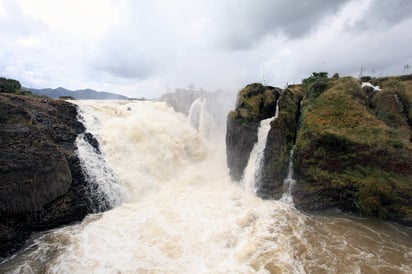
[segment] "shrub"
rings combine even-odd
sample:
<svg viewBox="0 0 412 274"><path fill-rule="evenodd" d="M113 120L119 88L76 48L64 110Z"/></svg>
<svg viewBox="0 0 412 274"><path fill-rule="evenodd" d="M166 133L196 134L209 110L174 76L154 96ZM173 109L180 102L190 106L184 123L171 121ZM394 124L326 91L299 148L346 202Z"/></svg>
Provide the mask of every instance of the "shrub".
<svg viewBox="0 0 412 274"><path fill-rule="evenodd" d="M17 93L20 91L21 87L21 85L19 81L13 79L9 79L1 77L0 78L0 92L7 93Z"/></svg>

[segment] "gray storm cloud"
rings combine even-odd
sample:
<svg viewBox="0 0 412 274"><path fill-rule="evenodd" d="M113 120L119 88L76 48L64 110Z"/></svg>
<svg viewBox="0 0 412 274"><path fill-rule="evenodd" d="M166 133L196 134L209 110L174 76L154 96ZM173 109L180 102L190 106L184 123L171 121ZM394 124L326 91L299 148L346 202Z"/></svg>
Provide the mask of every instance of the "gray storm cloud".
<svg viewBox="0 0 412 274"><path fill-rule="evenodd" d="M336 1L318 0L307 1L289 0L219 0L197 1L185 0L121 1L107 0L82 2L62 1L69 9L59 9L44 0L36 0L36 5L26 0L7 1L0 0L0 75L21 80L24 85L37 88L62 86L72 89L90 88L117 92L134 97L157 97L164 92L192 84L209 90L224 89L237 90L247 83L259 81L282 86L287 82L297 82L314 71L338 72L343 75L357 75L360 67L376 74L400 74L404 65L412 62L410 47L412 40L411 23L412 0L340 0Z"/></svg>
<svg viewBox="0 0 412 274"><path fill-rule="evenodd" d="M354 30L366 31L372 29L382 29L389 28L407 19L412 17L412 1L408 0L375 0L371 1L367 11L362 18L359 19L354 26Z"/></svg>
<svg viewBox="0 0 412 274"><path fill-rule="evenodd" d="M222 8L217 17L216 16L217 24L222 29L217 28L220 36L224 44L233 49L240 49L249 48L255 46L267 35L277 35L282 34L292 39L300 38L308 34L312 29L316 28L325 16L332 15L338 11L341 6L350 1L346 0L329 1L325 0L302 1L296 0L282 0L278 1L264 0L250 1L242 0L222 3Z"/></svg>

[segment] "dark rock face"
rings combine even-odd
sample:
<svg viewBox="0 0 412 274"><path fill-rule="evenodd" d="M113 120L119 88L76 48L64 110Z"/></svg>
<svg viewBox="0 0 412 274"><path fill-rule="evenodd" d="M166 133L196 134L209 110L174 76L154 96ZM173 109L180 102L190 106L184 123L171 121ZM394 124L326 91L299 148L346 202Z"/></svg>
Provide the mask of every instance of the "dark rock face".
<svg viewBox="0 0 412 274"><path fill-rule="evenodd" d="M82 220L87 213L92 211L91 204L87 195L86 184L79 160L75 152L76 148L75 141L78 135L86 129L77 119L77 111L75 106L64 101L8 94L0 94L0 255L0 259L13 252L24 243L25 239L34 231L49 229L60 225Z"/></svg>
<svg viewBox="0 0 412 274"><path fill-rule="evenodd" d="M227 150L227 162L230 169L229 170L230 175L233 180L240 181L243 172L246 167L249 157L250 153L253 148L253 146L257 141L257 127L251 127L253 126L246 127L242 125L241 121L234 119L228 119L227 122L226 148Z"/></svg>
<svg viewBox="0 0 412 274"><path fill-rule="evenodd" d="M257 195L263 198L269 198L280 199L283 193L283 180L287 177L290 153L295 141L300 111L300 103L302 99L302 94L300 88L288 88L281 93L279 100L279 111L278 118L271 122L271 128L268 134L267 140L265 148L261 178L257 190Z"/></svg>
<svg viewBox="0 0 412 274"><path fill-rule="evenodd" d="M227 163L230 171L230 175L233 180L239 181L247 164L251 150L257 141L257 131L261 120L274 116L276 111L276 102L279 95L280 89L275 88L258 84L250 84L240 91L238 97L235 111L230 112L227 119L226 145L227 155Z"/></svg>

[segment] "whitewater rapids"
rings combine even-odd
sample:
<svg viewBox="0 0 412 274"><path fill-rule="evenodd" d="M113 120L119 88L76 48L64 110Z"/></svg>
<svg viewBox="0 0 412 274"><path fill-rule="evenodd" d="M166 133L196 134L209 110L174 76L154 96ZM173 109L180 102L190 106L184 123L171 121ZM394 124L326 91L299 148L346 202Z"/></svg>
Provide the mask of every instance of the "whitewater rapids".
<svg viewBox="0 0 412 274"><path fill-rule="evenodd" d="M95 183L102 185L100 192L110 199L115 208L107 212L88 215L82 223L65 227L36 235L29 246L24 250L0 265L0 273L412 273L412 233L410 229L389 223L345 216L310 215L299 212L288 202L263 200L255 196L253 192L230 180L226 164L223 133L209 131L207 136L201 135L205 127L192 128L193 121L160 102L120 101L74 101L79 105L81 116L87 128L99 141L102 154L100 159L89 150L87 143L79 141L79 154L83 163L95 177Z"/></svg>

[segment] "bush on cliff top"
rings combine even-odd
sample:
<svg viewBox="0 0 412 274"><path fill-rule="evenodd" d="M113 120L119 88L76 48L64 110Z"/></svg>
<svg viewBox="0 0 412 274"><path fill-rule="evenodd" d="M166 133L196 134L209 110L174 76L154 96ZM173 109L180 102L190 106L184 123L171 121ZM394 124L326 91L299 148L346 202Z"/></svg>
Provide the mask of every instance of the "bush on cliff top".
<svg viewBox="0 0 412 274"><path fill-rule="evenodd" d="M31 94L31 92L27 90L22 89L22 87L19 81L13 79L9 79L2 77L0 77L0 93L11 93L25 95Z"/></svg>
<svg viewBox="0 0 412 274"><path fill-rule="evenodd" d="M278 94L278 89L268 86L264 86L258 83L248 85L240 91L237 98L236 109L236 113L232 111L229 115L229 119L230 118L238 119L247 124L254 125L254 126L258 125L261 120L268 118L274 115L276 107L276 101Z"/></svg>
<svg viewBox="0 0 412 274"><path fill-rule="evenodd" d="M9 79L1 77L0 78L0 92L9 93L16 93L20 91L21 87L21 85L19 81L13 79Z"/></svg>

